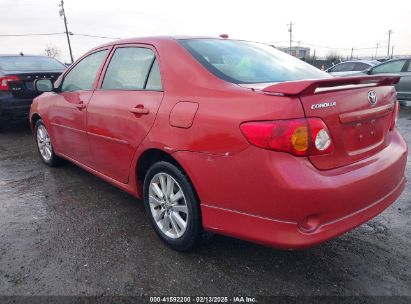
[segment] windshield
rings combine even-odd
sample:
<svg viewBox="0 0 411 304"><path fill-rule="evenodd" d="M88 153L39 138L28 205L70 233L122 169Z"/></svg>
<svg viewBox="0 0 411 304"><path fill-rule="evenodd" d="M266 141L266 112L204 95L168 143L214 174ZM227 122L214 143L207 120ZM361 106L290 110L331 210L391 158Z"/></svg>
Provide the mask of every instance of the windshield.
<svg viewBox="0 0 411 304"><path fill-rule="evenodd" d="M263 83L291 81L305 79L315 79L328 78L333 77L326 73L296 58L265 44L251 42L231 40L213 39L183 39L178 41L206 68L215 75L224 80L235 83Z"/></svg>
<svg viewBox="0 0 411 304"><path fill-rule="evenodd" d="M59 70L63 70L67 67L61 63L57 60L53 58L48 57L34 56L6 56L4 57L0 57L0 69L7 71L42 71Z"/></svg>

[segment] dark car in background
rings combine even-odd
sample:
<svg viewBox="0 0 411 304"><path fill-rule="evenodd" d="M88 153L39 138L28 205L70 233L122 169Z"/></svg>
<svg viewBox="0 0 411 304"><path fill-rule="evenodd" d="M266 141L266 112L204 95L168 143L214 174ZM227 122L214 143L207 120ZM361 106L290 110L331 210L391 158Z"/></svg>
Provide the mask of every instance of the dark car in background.
<svg viewBox="0 0 411 304"><path fill-rule="evenodd" d="M385 74L395 74L401 76L400 80L395 86L397 93L397 97L401 104L407 106L411 106L411 58L401 58L397 59L393 59L382 63L371 68L364 72L364 74L372 75Z"/></svg>
<svg viewBox="0 0 411 304"><path fill-rule="evenodd" d="M44 56L6 55L0 55L0 122L21 117L28 117L28 115L33 98L40 94L34 89L34 81L37 79L50 79L54 82L66 68L66 66L54 58Z"/></svg>

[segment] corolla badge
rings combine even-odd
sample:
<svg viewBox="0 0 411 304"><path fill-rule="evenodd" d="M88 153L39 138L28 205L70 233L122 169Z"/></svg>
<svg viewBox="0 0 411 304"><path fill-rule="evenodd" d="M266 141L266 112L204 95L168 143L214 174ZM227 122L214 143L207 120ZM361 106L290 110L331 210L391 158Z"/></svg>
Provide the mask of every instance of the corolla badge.
<svg viewBox="0 0 411 304"><path fill-rule="evenodd" d="M336 102L335 101L331 101L329 102L319 103L311 105L311 109L313 110L318 109L331 107L335 107L336 106Z"/></svg>
<svg viewBox="0 0 411 304"><path fill-rule="evenodd" d="M371 106L373 106L377 103L378 99L376 92L373 90L372 90L368 92L368 100Z"/></svg>

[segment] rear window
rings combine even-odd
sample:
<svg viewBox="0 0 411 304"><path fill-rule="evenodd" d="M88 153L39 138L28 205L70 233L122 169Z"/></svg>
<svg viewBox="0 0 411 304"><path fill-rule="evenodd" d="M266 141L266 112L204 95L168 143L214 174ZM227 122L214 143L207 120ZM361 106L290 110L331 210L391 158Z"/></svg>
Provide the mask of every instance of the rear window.
<svg viewBox="0 0 411 304"><path fill-rule="evenodd" d="M59 71L63 70L67 67L61 63L57 60L53 58L36 56L7 56L3 57L0 57L0 69L7 71L28 71L26 72L35 71L46 71L59 70Z"/></svg>
<svg viewBox="0 0 411 304"><path fill-rule="evenodd" d="M393 61L389 61L382 64L374 67L372 70L372 74L385 73L400 73L406 61L407 60L397 60Z"/></svg>
<svg viewBox="0 0 411 304"><path fill-rule="evenodd" d="M213 74L222 79L234 83L257 83L280 82L307 79L319 79L333 77L304 62L270 46L259 43L232 40L212 39L183 39L179 41L194 57L198 61Z"/></svg>

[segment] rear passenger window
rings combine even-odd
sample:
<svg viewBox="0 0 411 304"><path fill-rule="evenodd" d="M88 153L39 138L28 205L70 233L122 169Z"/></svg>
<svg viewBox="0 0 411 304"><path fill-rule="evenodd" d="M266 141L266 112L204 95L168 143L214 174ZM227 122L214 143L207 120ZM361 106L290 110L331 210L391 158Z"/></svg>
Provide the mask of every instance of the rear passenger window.
<svg viewBox="0 0 411 304"><path fill-rule="evenodd" d="M144 90L148 75L155 59L155 54L150 49L134 47L126 47L124 48L117 48L110 62L105 75L102 87L103 89L120 90Z"/></svg>
<svg viewBox="0 0 411 304"><path fill-rule="evenodd" d="M351 62L347 62L349 63L343 63L338 65L334 68L333 68L332 72L338 72L353 71L355 63Z"/></svg>
<svg viewBox="0 0 411 304"><path fill-rule="evenodd" d="M162 89L161 77L157 59L155 60L151 69L147 82L145 89L148 90L150 90L161 91Z"/></svg>
<svg viewBox="0 0 411 304"><path fill-rule="evenodd" d="M354 71L362 71L366 70L370 67L369 65L365 63L357 62L355 65Z"/></svg>

